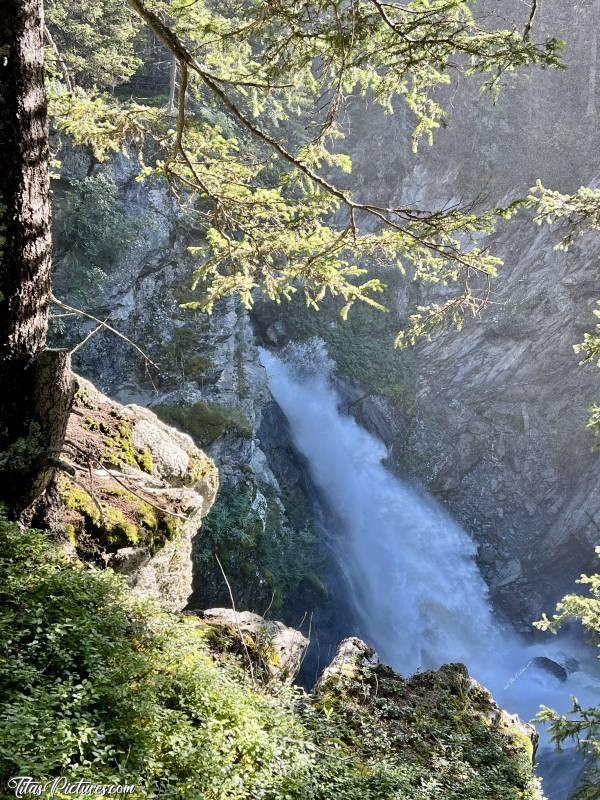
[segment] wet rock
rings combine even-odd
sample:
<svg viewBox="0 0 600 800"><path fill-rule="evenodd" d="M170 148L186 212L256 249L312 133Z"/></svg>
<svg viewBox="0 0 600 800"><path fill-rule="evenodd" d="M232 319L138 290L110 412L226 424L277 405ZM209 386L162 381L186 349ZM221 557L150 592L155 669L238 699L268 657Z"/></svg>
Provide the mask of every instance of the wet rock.
<svg viewBox="0 0 600 800"><path fill-rule="evenodd" d="M533 666L552 675L560 681L566 683L568 676L567 670L562 665L547 657L543 656L537 656L532 661Z"/></svg>
<svg viewBox="0 0 600 800"><path fill-rule="evenodd" d="M285 345L289 339L286 323L282 320L277 320L269 325L264 332L264 336L267 343L276 347L280 347Z"/></svg>

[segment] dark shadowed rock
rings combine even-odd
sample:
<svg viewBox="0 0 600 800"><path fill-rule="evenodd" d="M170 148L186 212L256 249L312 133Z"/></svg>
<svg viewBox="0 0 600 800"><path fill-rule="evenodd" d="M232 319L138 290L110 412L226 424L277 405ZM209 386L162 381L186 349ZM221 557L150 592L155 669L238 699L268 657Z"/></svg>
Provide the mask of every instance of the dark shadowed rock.
<svg viewBox="0 0 600 800"><path fill-rule="evenodd" d="M532 661L532 665L537 668L550 674L562 682L566 682L568 677L567 670L561 665L552 659L542 656L537 656Z"/></svg>

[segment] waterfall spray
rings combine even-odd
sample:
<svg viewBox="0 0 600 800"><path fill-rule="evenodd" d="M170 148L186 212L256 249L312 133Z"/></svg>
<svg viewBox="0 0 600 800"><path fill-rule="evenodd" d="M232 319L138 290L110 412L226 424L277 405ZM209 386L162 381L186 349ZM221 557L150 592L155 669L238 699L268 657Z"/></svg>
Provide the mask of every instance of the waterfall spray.
<svg viewBox="0 0 600 800"><path fill-rule="evenodd" d="M466 663L471 673L494 692L498 702L529 720L542 703L566 711L571 693L592 698L597 690L588 686L592 678L581 672L565 687L554 677L534 666L536 655L546 655L561 661L565 654L557 641L543 647L526 644L508 626L499 624L492 611L486 586L475 563L476 548L469 536L433 498L393 476L382 463L387 454L385 446L342 412L330 379L333 366L320 339L300 345L289 345L282 358L263 350L260 356L268 374L271 391L288 420L295 446L307 459L312 480L321 493L331 515L331 544L347 578L349 599L359 621L359 635L377 650L382 659L404 675L457 660ZM551 800L566 800L572 780L560 770L560 780L553 778ZM550 748L545 753L552 763Z"/></svg>

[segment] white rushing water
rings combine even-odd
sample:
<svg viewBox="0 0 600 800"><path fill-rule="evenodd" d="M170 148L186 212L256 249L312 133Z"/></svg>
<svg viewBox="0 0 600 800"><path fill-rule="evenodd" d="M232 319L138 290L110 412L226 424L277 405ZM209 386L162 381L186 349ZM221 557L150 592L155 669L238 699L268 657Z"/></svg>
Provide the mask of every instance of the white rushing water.
<svg viewBox="0 0 600 800"><path fill-rule="evenodd" d="M295 447L306 457L311 477L336 523L332 546L347 580L350 599L361 625L357 633L376 649L383 661L405 675L453 661L466 662L472 675L490 688L501 705L525 719L533 718L541 703L566 712L574 693L583 703L597 701L593 680L583 669L573 673L565 683L531 664L532 658L543 655L563 664L572 654L567 643L549 637L547 645L526 645L515 633L495 620L488 598L488 591L475 562L476 549L469 535L433 499L392 475L381 462L387 454L385 446L339 410L340 402L330 382L331 363L317 340L307 345L288 347L285 360L261 351L272 394L288 420ZM545 753L545 789L551 800L562 800L568 796L572 771L564 760L558 763Z"/></svg>

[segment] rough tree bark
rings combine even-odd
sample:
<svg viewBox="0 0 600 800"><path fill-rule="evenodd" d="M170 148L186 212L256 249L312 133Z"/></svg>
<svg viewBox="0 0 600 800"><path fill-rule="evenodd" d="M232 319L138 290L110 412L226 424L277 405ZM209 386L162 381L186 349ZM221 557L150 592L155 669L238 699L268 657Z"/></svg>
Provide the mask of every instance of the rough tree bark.
<svg viewBox="0 0 600 800"><path fill-rule="evenodd" d="M0 150L3 162L0 168L0 499L13 517L25 516L47 488L53 473L49 460L62 445L74 387L68 353L45 348L51 283L51 252L49 186L49 155L46 99L44 86L43 33L43 0L0 0Z"/></svg>

